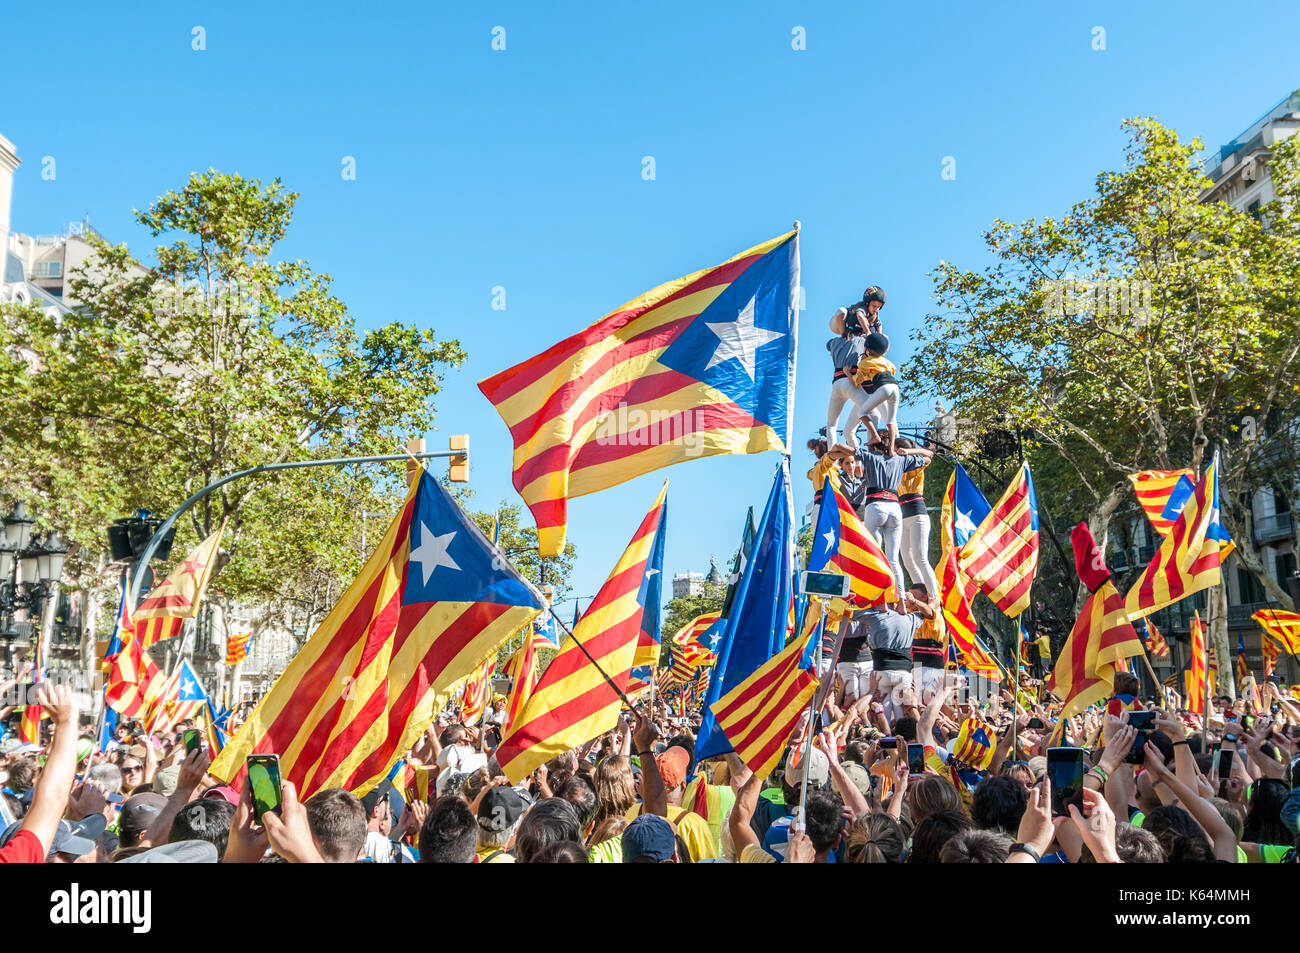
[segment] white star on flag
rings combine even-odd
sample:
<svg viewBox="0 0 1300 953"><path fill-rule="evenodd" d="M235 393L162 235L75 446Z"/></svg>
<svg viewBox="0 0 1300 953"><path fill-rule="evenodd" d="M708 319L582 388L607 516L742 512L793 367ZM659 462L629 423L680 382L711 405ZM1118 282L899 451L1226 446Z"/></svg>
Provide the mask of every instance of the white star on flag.
<svg viewBox="0 0 1300 953"><path fill-rule="evenodd" d="M759 347L785 336L784 332L773 331L754 325L755 298L751 297L734 322L716 323L706 322L706 327L719 338L719 343L706 366L705 371L732 358L737 359L751 380L755 379L756 352Z"/></svg>
<svg viewBox="0 0 1300 953"><path fill-rule="evenodd" d="M426 525L421 520L421 544L410 552L410 561L420 564L423 574L423 583L427 584L435 570L440 567L446 567L456 571L461 569L449 555L448 548L457 534L455 531L435 537Z"/></svg>
<svg viewBox="0 0 1300 953"><path fill-rule="evenodd" d="M829 552L834 547L835 541L835 535L833 530L828 530L822 537L826 540L826 551Z"/></svg>
<svg viewBox="0 0 1300 953"><path fill-rule="evenodd" d="M971 516L969 512L959 510L957 515L956 524L957 529L968 536L973 533L977 528L972 521Z"/></svg>

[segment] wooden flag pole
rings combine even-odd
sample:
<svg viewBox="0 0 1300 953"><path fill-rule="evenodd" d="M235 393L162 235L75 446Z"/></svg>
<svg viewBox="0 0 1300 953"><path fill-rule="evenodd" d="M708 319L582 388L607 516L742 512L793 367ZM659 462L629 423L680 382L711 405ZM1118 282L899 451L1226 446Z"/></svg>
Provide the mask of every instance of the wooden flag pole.
<svg viewBox="0 0 1300 953"><path fill-rule="evenodd" d="M1149 660L1145 644L1141 656L1147 671L1152 680L1154 688L1160 699L1160 707L1165 710L1168 704L1168 700L1164 692L1162 683L1155 673L1154 669Z"/></svg>

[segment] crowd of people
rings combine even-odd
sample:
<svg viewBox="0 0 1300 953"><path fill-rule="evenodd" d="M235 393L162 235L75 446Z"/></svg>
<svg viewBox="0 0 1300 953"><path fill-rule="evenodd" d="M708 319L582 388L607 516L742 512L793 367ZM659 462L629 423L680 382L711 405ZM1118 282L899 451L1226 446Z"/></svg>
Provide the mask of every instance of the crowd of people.
<svg viewBox="0 0 1300 953"><path fill-rule="evenodd" d="M416 863L846 863L1296 862L1300 708L1266 682L1262 707L1221 698L1204 721L1178 706L1154 709L1154 730L1137 731L1133 714L1147 710L1132 676L1119 676L1114 697L1057 726L1055 700L1028 701L1041 688L1025 677L1018 700L1007 687L981 701L962 677L949 674L932 683L924 703L913 688L885 690L898 698L892 709L869 681L856 699L839 677L812 732L801 726L771 777L758 778L733 754L697 762L694 751L701 715L673 699L642 700L623 713L616 728L554 758L516 786L501 773L493 752L499 736L490 719L463 725L452 711L442 712L407 756L408 776L423 773L426 786L387 779L359 797L342 789L323 789L300 801L292 783L284 782L282 807L257 821L248 784L238 791L207 774L209 752L184 749L184 723L165 736L148 735L129 723L102 753L67 687L43 682L36 698L49 716L48 741L39 746L0 741L5 827L0 836L0 862L101 863ZM1086 769L1079 788L1066 796L1055 790L1046 750L1055 743L1083 749Z"/></svg>
<svg viewBox="0 0 1300 953"><path fill-rule="evenodd" d="M826 429L810 446L818 459L809 474L819 499L830 480L880 542L900 598L846 615L821 675L831 683L820 712L805 715L771 775L759 777L734 754L696 760L701 713L681 695L642 697L624 708L616 726L575 749L559 753L518 785L510 783L495 758L507 706L497 696L481 718L463 720L453 704L438 715L392 775L359 794L331 787L302 799L286 780L276 810L257 810L251 782L234 787L208 774L212 753L194 739L189 721L161 735L124 721L106 746L67 687L44 681L34 691L46 715L40 743L22 744L14 734L16 711L0 727L0 862L99 863L215 862L232 863L1149 863L1154 862L1295 863L1300 811L1300 707L1269 680L1258 699L1215 698L1205 716L1192 714L1175 693L1144 699L1133 675L1116 675L1112 697L1070 718L1040 682L1017 672L1017 684L970 684L948 664L922 481L932 453L898 434L899 386L879 317L886 294L872 285L858 304L835 312L829 346L834 368ZM1075 771L1061 771L1051 752L1079 751ZM842 433L838 421L847 404L852 408Z"/></svg>

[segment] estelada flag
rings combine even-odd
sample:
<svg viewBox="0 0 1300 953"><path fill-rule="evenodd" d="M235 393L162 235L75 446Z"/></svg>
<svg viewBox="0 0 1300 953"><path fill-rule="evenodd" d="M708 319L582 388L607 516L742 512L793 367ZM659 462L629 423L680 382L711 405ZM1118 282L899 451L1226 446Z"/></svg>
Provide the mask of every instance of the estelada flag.
<svg viewBox="0 0 1300 953"><path fill-rule="evenodd" d="M244 634L228 636L225 664L232 665L237 664L247 658L249 646L253 633L250 631Z"/></svg>
<svg viewBox="0 0 1300 953"><path fill-rule="evenodd" d="M1276 646L1286 650L1289 654L1300 655L1300 614L1283 610L1265 609L1253 614L1252 619L1258 622L1268 637L1263 641L1267 644L1270 639L1275 642ZM1274 660L1278 650L1274 647Z"/></svg>
<svg viewBox="0 0 1300 953"><path fill-rule="evenodd" d="M654 552L663 553L659 539L665 532L666 484L642 521L625 551L574 629L571 637L550 663L516 721L509 726L495 754L503 774L515 785L546 761L616 727L621 704L620 692L626 693L642 633L644 614L658 607L645 604L645 582ZM618 691L607 682L607 676L617 686Z"/></svg>
<svg viewBox="0 0 1300 953"><path fill-rule="evenodd" d="M819 508L808 564L810 572L830 571L849 576L854 607L866 607L899 599L893 572L879 545L838 489L836 478L831 474L825 483L823 498Z"/></svg>
<svg viewBox="0 0 1300 953"><path fill-rule="evenodd" d="M1190 498L1185 504L1174 525L1137 583L1130 589L1125 598L1126 612L1130 620L1149 615L1183 598L1220 582L1222 561L1231 550L1232 543L1220 521L1219 503L1218 458L1217 453Z"/></svg>
<svg viewBox="0 0 1300 953"><path fill-rule="evenodd" d="M671 641L678 644L683 644L693 641L699 642L699 637L705 633L721 616L721 612L712 612L699 615L686 623L671 637Z"/></svg>
<svg viewBox="0 0 1300 953"><path fill-rule="evenodd" d="M1198 612L1195 612L1189 630L1191 649L1190 669L1184 673L1185 679L1186 708L1193 714L1204 714L1207 677L1213 683L1213 678L1207 672L1207 645L1206 634L1200 622Z"/></svg>
<svg viewBox="0 0 1300 953"><path fill-rule="evenodd" d="M148 731L156 733L166 733L174 730L181 721L194 720L203 710L209 698L186 659L182 658L172 675L165 679L157 696L152 702L143 720Z"/></svg>
<svg viewBox="0 0 1300 953"><path fill-rule="evenodd" d="M1112 693L1115 673L1123 659L1143 653L1143 644L1136 631L1125 617L1123 599L1115 588L1102 556L1085 523L1079 523L1071 533L1077 565L1090 567L1092 571L1080 573L1085 583L1096 587L1085 604L1046 682L1046 687L1062 698L1064 703L1060 715L1061 722Z"/></svg>
<svg viewBox="0 0 1300 953"><path fill-rule="evenodd" d="M738 757L760 778L768 776L776 766L791 736L819 686L818 677L805 666L805 657L811 636L807 635L797 639L757 669L747 678L710 706L718 726L731 744Z"/></svg>
<svg viewBox="0 0 1300 953"><path fill-rule="evenodd" d="M940 593L944 621L959 662L970 670L993 680L1001 680L1001 670L977 638L977 625L965 592L966 581L958 565L955 535L958 531L953 513L960 512L969 526L968 536L975 528L970 519L970 510L957 511L958 474L955 470L949 480L942 503L940 523L941 527ZM971 490L982 501L982 496L971 484Z"/></svg>
<svg viewBox="0 0 1300 953"><path fill-rule="evenodd" d="M1038 513L1034 488L1029 465L1021 464L1020 472L958 553L958 566L969 581L966 592L968 600L973 598L973 587L983 591L1007 616L1017 616L1028 606L1038 559Z"/></svg>
<svg viewBox="0 0 1300 953"><path fill-rule="evenodd" d="M564 550L569 499L602 490L659 468L708 455L790 450L797 327L795 318L799 279L798 232L792 231L740 253L726 262L654 288L540 354L478 383L510 430L514 446L513 482L535 518L541 556L555 556Z"/></svg>
<svg viewBox="0 0 1300 953"><path fill-rule="evenodd" d="M1162 537L1167 536L1175 523L1184 505L1194 492L1196 475L1193 469L1186 468L1172 471L1146 470L1128 476L1134 487L1135 494L1155 531Z"/></svg>
<svg viewBox="0 0 1300 953"><path fill-rule="evenodd" d="M220 527L193 550L182 564L172 571L160 586L153 589L130 614L135 634L141 645L146 650L158 642L180 635L184 619L197 617L201 600L213 572L220 540L225 526L224 520Z"/></svg>
<svg viewBox="0 0 1300 953"><path fill-rule="evenodd" d="M414 743L462 680L467 678L493 650L544 610L544 597L493 549L485 534L437 481L421 470L400 511L355 581L217 758L209 773L228 781L238 776L249 753L278 753L283 779L294 783L303 799L324 788L340 787L361 795L387 776L388 768Z"/></svg>

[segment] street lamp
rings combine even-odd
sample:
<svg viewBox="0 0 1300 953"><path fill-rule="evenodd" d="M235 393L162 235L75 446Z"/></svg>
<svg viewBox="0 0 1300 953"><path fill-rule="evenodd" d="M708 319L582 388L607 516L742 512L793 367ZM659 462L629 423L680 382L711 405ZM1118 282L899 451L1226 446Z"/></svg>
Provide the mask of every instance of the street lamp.
<svg viewBox="0 0 1300 953"><path fill-rule="evenodd" d="M25 502L20 500L16 502L12 511L4 518L3 523L4 540L8 548L16 551L23 550L28 544L32 528L35 522L26 511Z"/></svg>

